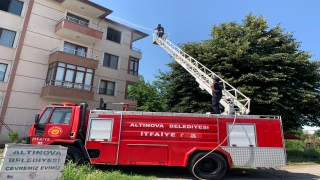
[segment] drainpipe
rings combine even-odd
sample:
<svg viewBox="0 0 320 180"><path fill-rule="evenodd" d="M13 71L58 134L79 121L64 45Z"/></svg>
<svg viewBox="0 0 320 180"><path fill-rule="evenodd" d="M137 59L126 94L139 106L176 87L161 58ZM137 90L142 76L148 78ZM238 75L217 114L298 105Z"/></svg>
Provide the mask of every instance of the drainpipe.
<svg viewBox="0 0 320 180"><path fill-rule="evenodd" d="M94 42L93 45L92 52L91 55L93 59L94 53L93 52L95 44Z"/></svg>
<svg viewBox="0 0 320 180"><path fill-rule="evenodd" d="M100 22L104 19L102 19L98 21L97 29L98 31L99 27ZM95 44L94 42L92 50L92 55L91 53L92 57L94 55L93 52Z"/></svg>
<svg viewBox="0 0 320 180"><path fill-rule="evenodd" d="M104 19L102 19L98 22L97 28L98 30L99 26L100 22Z"/></svg>

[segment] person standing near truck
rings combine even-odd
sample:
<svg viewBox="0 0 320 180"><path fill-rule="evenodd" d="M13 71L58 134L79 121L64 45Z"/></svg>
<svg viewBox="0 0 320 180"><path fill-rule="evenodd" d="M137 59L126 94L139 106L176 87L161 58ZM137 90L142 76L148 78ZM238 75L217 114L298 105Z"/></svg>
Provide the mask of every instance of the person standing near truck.
<svg viewBox="0 0 320 180"><path fill-rule="evenodd" d="M222 88L219 84L220 79L218 77L214 77L216 78L213 78L213 82L210 87L211 87L212 91L212 107L214 111L214 114L221 114L219 106L219 103L222 97Z"/></svg>

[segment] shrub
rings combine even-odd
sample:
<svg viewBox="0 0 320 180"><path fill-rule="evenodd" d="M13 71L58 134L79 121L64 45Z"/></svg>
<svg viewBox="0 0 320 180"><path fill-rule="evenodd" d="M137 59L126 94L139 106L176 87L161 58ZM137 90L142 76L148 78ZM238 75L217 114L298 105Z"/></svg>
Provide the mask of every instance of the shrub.
<svg viewBox="0 0 320 180"><path fill-rule="evenodd" d="M13 142L11 143L16 143L20 140L18 140L19 134L16 132L8 132L8 135L9 139Z"/></svg>
<svg viewBox="0 0 320 180"><path fill-rule="evenodd" d="M320 137L320 129L318 130L316 130L314 134L316 137Z"/></svg>

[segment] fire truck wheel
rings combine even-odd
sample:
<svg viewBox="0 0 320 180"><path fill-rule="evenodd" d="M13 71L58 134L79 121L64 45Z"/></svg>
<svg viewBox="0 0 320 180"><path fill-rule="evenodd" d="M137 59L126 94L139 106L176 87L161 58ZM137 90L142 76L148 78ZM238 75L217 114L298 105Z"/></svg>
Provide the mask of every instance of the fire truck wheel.
<svg viewBox="0 0 320 180"><path fill-rule="evenodd" d="M216 153L211 153L203 159L197 163L194 169L194 171L195 175L203 179L219 179L223 177L226 172L227 168L227 164L224 158L220 155ZM189 171L192 173L192 169L195 163L201 158L208 153L206 152L200 152L196 154L190 159L188 166Z"/></svg>
<svg viewBox="0 0 320 180"><path fill-rule="evenodd" d="M71 161L74 163L78 163L79 164L83 163L83 157L81 151L77 148L73 146L67 146L68 150L67 149L66 162Z"/></svg>

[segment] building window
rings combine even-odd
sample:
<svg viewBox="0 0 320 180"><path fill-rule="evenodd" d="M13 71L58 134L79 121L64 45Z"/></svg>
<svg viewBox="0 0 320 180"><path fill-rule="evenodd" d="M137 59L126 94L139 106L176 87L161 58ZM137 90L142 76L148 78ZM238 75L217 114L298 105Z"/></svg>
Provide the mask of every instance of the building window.
<svg viewBox="0 0 320 180"><path fill-rule="evenodd" d="M67 42L64 42L63 52L64 52L75 55L83 57L86 57L87 49L88 48L78 45Z"/></svg>
<svg viewBox="0 0 320 180"><path fill-rule="evenodd" d="M115 82L108 81L102 80L100 82L99 90L99 94L100 94L113 95L111 96L115 95Z"/></svg>
<svg viewBox="0 0 320 180"><path fill-rule="evenodd" d="M118 61L119 57L117 56L116 56L109 54L105 53L103 61L103 66L109 67L115 69L119 68L118 67Z"/></svg>
<svg viewBox="0 0 320 180"><path fill-rule="evenodd" d="M138 76L139 61L140 60L136 58L130 57L129 73L129 74L133 75Z"/></svg>
<svg viewBox="0 0 320 180"><path fill-rule="evenodd" d="M7 68L7 64L4 64L0 63L0 81L4 81Z"/></svg>
<svg viewBox="0 0 320 180"><path fill-rule="evenodd" d="M79 89L82 90L91 91L91 88L93 80L93 69L91 69L75 65L58 62L54 62L49 65L46 81L46 85L50 85L61 86L69 88Z"/></svg>
<svg viewBox="0 0 320 180"><path fill-rule="evenodd" d="M89 27L87 26L89 26L89 22L91 21L88 20L73 14L69 13L67 13L67 15L66 19L70 21L81 25Z"/></svg>
<svg viewBox="0 0 320 180"><path fill-rule="evenodd" d="M0 29L0 45L11 47L13 47L14 42L16 34L16 32L1 28Z"/></svg>
<svg viewBox="0 0 320 180"><path fill-rule="evenodd" d="M18 0L0 0L0 10L5 11L10 13L15 14L19 16L21 15L21 13L23 6L24 3Z"/></svg>
<svg viewBox="0 0 320 180"><path fill-rule="evenodd" d="M119 43L121 42L121 32L112 28L108 27L107 32L107 40L109 40Z"/></svg>

